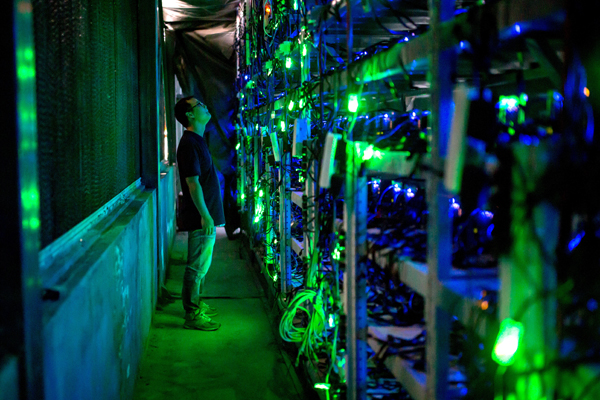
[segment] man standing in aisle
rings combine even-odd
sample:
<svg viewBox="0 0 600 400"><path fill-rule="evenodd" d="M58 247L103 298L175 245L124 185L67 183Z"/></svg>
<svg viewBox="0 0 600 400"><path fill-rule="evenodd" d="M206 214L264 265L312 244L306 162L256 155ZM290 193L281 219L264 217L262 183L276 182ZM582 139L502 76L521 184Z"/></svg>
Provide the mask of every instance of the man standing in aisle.
<svg viewBox="0 0 600 400"><path fill-rule="evenodd" d="M183 197L180 205L181 229L188 232L188 257L183 282L182 299L185 316L184 328L210 331L219 329L220 324L210 319L217 314L216 309L207 305L200 297L201 284L211 264L216 235L216 226L223 226L225 221L219 182L213 161L204 137L205 127L211 117L206 106L191 96L179 100L175 107L175 117L186 129L179 143L177 151L177 161Z"/></svg>

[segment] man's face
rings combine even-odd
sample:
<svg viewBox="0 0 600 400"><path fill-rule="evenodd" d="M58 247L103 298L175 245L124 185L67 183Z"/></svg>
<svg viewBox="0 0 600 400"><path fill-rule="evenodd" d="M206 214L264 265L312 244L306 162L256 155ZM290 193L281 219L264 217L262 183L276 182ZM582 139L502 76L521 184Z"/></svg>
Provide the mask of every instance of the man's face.
<svg viewBox="0 0 600 400"><path fill-rule="evenodd" d="M194 98L189 100L190 108L189 112L193 112L194 119L202 123L207 123L211 117L209 112L206 106L198 100Z"/></svg>

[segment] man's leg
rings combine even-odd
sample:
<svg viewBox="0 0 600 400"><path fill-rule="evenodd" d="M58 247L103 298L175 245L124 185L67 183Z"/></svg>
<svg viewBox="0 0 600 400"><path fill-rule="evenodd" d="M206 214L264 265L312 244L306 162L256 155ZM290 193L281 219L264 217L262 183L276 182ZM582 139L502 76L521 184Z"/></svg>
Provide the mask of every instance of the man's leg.
<svg viewBox="0 0 600 400"><path fill-rule="evenodd" d="M183 280L182 299L184 309L186 313L186 317L195 315L199 312L200 302L200 286L212 262L212 255L216 237L216 233L212 235L206 235L204 230L189 231L188 240L188 260Z"/></svg>

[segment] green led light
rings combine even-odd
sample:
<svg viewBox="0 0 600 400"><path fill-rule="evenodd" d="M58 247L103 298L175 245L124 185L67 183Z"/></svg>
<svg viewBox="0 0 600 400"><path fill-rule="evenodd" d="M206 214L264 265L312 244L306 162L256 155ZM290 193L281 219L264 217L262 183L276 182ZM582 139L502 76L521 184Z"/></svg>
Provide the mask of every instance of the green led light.
<svg viewBox="0 0 600 400"><path fill-rule="evenodd" d="M335 323L335 321L333 315L329 315L328 322L330 327L334 327Z"/></svg>
<svg viewBox="0 0 600 400"><path fill-rule="evenodd" d="M518 350L520 342L522 338L524 329L523 324L512 319L508 318L502 321L492 354L492 359L499 364L503 366L509 366L514 362L516 354Z"/></svg>
<svg viewBox="0 0 600 400"><path fill-rule="evenodd" d="M286 57L286 63L285 65L287 69L290 69L292 65L292 61L291 57Z"/></svg>
<svg viewBox="0 0 600 400"><path fill-rule="evenodd" d="M373 145L370 145L364 150L362 160L365 161L369 160L370 159L374 156L374 149Z"/></svg>
<svg viewBox="0 0 600 400"><path fill-rule="evenodd" d="M294 10L298 10L298 4L297 0L294 0L293 4L293 8Z"/></svg>
<svg viewBox="0 0 600 400"><path fill-rule="evenodd" d="M334 260L340 260L340 254L339 250L336 249L332 252L332 256Z"/></svg>
<svg viewBox="0 0 600 400"><path fill-rule="evenodd" d="M294 109L294 105L295 105L293 100L292 99L289 103L288 108L289 111L292 111Z"/></svg>
<svg viewBox="0 0 600 400"><path fill-rule="evenodd" d="M423 139L425 139L426 136L424 132L421 132L420 134L420 138Z"/></svg>
<svg viewBox="0 0 600 400"><path fill-rule="evenodd" d="M358 102L358 95L354 94L352 94L349 96L348 105L348 109L349 111L354 113L357 112L359 103Z"/></svg>
<svg viewBox="0 0 600 400"><path fill-rule="evenodd" d="M276 275L273 276L273 280L275 283L278 279L278 276Z"/></svg>
<svg viewBox="0 0 600 400"><path fill-rule="evenodd" d="M258 191L258 186L255 185L254 190L255 192Z"/></svg>
<svg viewBox="0 0 600 400"><path fill-rule="evenodd" d="M239 150L240 148L240 144L239 142L236 146L236 150Z"/></svg>
<svg viewBox="0 0 600 400"><path fill-rule="evenodd" d="M375 150L374 153L374 157L378 159L382 159L384 154L383 152L379 150Z"/></svg>
<svg viewBox="0 0 600 400"><path fill-rule="evenodd" d="M306 44L303 44L302 47L302 55L305 56L307 55L307 48Z"/></svg>
<svg viewBox="0 0 600 400"><path fill-rule="evenodd" d="M264 193L262 189L260 189L259 193L259 197L263 197L264 195Z"/></svg>
<svg viewBox="0 0 600 400"><path fill-rule="evenodd" d="M327 383L315 383L314 388L316 389L325 390L329 390L331 385Z"/></svg>
<svg viewBox="0 0 600 400"><path fill-rule="evenodd" d="M258 131L259 127L259 126L257 123L255 126L255 130Z"/></svg>
<svg viewBox="0 0 600 400"><path fill-rule="evenodd" d="M285 121L282 120L280 123L280 127L282 132L285 132L286 130L286 126Z"/></svg>
<svg viewBox="0 0 600 400"><path fill-rule="evenodd" d="M242 193L241 198L243 201L245 198L245 194Z"/></svg>
<svg viewBox="0 0 600 400"><path fill-rule="evenodd" d="M304 107L304 99L300 99L299 103L299 107L302 108Z"/></svg>

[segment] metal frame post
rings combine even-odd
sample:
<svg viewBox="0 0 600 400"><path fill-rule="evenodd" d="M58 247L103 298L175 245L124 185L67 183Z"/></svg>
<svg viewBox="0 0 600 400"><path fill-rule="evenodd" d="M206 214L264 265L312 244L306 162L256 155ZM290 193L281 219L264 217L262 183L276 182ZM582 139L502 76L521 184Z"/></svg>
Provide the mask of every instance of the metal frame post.
<svg viewBox="0 0 600 400"><path fill-rule="evenodd" d="M39 190L37 168L37 150L35 58L32 5L28 0L8 2L8 22L2 24L0 39L4 55L8 58L6 65L7 74L0 82L3 95L1 101L4 118L4 133L0 152L3 162L3 168L0 177L0 218L3 222L0 232L0 246L4 265L0 287L2 297L0 327L0 372L6 379L0 389L6 398L44 399L42 312L41 296L42 292L38 262L40 242Z"/></svg>
<svg viewBox="0 0 600 400"><path fill-rule="evenodd" d="M347 364L347 400L367 400L367 312L366 275L367 203L367 186L366 177L361 172L361 160L357 153L353 142L348 139L346 147L347 156L344 217L346 237L346 271L344 281L345 288L347 324L346 343L347 347L346 352L348 357Z"/></svg>
<svg viewBox="0 0 600 400"><path fill-rule="evenodd" d="M280 285L282 293L287 294L291 286L291 210L290 187L290 179L286 171L291 167L291 155L288 151L282 154L280 173L280 201L279 226L281 239L280 244L280 256L281 280Z"/></svg>
<svg viewBox="0 0 600 400"><path fill-rule="evenodd" d="M442 180L436 173L429 175L427 191L429 213L427 257L428 267L428 287L425 308L425 317L427 326L426 359L427 380L426 385L426 398L432 400L445 400L448 391L449 351L449 338L451 326L451 315L441 307L441 281L449 278L451 269L451 225L448 213L449 197L444 188ZM452 74L456 57L454 49L442 50L441 23L452 19L454 14L454 0L429 0L431 36L431 51L430 61L432 133L432 155L433 171L443 171L443 167L451 124L452 110Z"/></svg>

